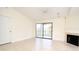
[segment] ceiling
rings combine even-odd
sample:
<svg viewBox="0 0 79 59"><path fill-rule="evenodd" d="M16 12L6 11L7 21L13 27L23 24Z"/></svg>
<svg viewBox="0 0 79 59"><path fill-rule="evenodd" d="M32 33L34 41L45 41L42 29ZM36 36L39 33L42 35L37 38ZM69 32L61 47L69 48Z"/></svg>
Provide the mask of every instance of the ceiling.
<svg viewBox="0 0 79 59"><path fill-rule="evenodd" d="M17 8L13 8L15 9L26 16L27 16L31 18L36 20L41 19L49 19L52 18L50 19L54 18L63 17L67 17L69 15L71 8L69 7L15 7Z"/></svg>
<svg viewBox="0 0 79 59"><path fill-rule="evenodd" d="M62 17L64 17L64 18L76 16L79 17L79 7L16 7L12 8L14 7L11 8L13 9L6 7L4 8L0 8L1 13L2 11L5 12L2 10L6 10L11 11L9 10L12 9L11 10L14 9L15 10L20 13L26 16L27 17L28 17L35 20L46 19L54 19Z"/></svg>
<svg viewBox="0 0 79 59"><path fill-rule="evenodd" d="M79 17L79 7L14 7L16 8L11 8L14 9L27 17L28 17L35 20L46 19L57 19L55 18L66 17L64 18L76 16ZM4 8L0 8L0 11L7 10L11 9L9 8L8 7Z"/></svg>

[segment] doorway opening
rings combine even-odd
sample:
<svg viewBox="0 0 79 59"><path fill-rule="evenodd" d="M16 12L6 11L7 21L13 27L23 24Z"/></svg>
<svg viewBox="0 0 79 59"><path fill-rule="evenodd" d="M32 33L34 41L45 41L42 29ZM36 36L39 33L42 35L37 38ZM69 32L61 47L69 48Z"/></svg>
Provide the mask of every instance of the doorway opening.
<svg viewBox="0 0 79 59"><path fill-rule="evenodd" d="M52 32L53 34L52 29L53 25L50 21L50 23L37 23L36 26L36 38L48 39L52 39Z"/></svg>

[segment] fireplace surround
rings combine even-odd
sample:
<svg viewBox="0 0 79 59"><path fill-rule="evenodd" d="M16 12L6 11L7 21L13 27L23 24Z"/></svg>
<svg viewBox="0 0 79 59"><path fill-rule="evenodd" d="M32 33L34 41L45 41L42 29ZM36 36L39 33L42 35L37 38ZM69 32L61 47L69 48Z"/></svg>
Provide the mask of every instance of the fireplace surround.
<svg viewBox="0 0 79 59"><path fill-rule="evenodd" d="M73 44L74 45L79 46L79 35L71 34L67 34L67 43Z"/></svg>

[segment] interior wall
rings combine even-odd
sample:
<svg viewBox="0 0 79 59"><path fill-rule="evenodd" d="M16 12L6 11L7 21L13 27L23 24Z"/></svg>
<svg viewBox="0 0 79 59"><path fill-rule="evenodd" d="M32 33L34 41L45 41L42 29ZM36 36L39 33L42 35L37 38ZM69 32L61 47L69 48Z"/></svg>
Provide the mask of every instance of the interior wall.
<svg viewBox="0 0 79 59"><path fill-rule="evenodd" d="M79 33L79 16L77 17L78 16L74 17L69 17L66 23L67 23L66 28L66 32L69 33Z"/></svg>
<svg viewBox="0 0 79 59"><path fill-rule="evenodd" d="M78 33L79 35L79 8L77 7L75 8L71 8L71 10L69 16L66 20L66 32L69 33Z"/></svg>
<svg viewBox="0 0 79 59"><path fill-rule="evenodd" d="M33 21L27 17L23 15L17 11L12 8L0 8L0 16L4 16L8 18L9 20L10 18L10 22L11 28L10 29L12 32L12 42L18 41L26 39L29 39L34 37L34 33L35 29L34 31L35 28L34 21Z"/></svg>
<svg viewBox="0 0 79 59"><path fill-rule="evenodd" d="M65 19L63 18L57 18L55 19L46 19L36 20L36 23L43 23L52 22L53 24L53 30L52 28L53 32L52 34L54 35L52 36L54 41L55 40L65 41Z"/></svg>

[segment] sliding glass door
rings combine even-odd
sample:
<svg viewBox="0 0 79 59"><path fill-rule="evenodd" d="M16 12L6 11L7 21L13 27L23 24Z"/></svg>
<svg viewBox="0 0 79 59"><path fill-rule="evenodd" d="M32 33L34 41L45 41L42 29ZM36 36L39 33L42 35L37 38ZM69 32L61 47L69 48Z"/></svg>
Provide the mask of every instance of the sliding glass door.
<svg viewBox="0 0 79 59"><path fill-rule="evenodd" d="M36 32L37 36L36 34L37 37L42 37L43 31L43 24L36 24Z"/></svg>
<svg viewBox="0 0 79 59"><path fill-rule="evenodd" d="M52 36L52 31L51 27L52 29L52 24L50 23L48 24L44 24L44 38L51 38Z"/></svg>
<svg viewBox="0 0 79 59"><path fill-rule="evenodd" d="M39 23L41 24L36 24L36 37L41 38L47 38L50 39L48 38L52 39L52 23Z"/></svg>

